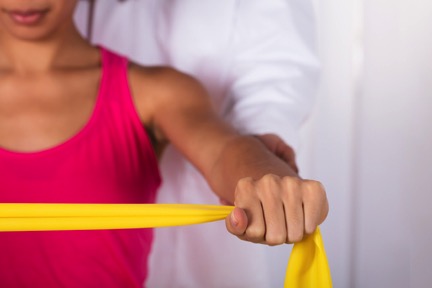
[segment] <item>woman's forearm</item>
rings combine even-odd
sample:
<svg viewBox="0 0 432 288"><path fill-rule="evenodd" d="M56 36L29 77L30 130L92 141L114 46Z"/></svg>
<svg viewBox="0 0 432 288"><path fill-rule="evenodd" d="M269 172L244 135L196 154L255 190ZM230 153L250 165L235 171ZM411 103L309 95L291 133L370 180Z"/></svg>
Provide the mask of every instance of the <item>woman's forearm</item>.
<svg viewBox="0 0 432 288"><path fill-rule="evenodd" d="M243 178L250 177L256 181L266 175L275 175L281 177L289 176L290 177L298 177L296 171L289 165L273 153L258 139L252 136L238 136L227 143L221 152L218 159L210 171L209 175L204 175L214 191L221 198L233 203L235 189L239 181Z"/></svg>

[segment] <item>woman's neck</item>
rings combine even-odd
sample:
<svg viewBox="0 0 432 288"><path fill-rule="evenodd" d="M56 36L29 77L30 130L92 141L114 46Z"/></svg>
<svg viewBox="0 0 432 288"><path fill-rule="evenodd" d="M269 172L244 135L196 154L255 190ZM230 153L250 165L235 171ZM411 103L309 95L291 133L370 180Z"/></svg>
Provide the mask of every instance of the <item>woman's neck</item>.
<svg viewBox="0 0 432 288"><path fill-rule="evenodd" d="M5 32L0 30L0 70L6 70L21 74L37 73L46 72L54 69L73 66L79 66L85 59L86 52L91 46L79 33L73 24L58 32L50 38L31 41L18 39Z"/></svg>

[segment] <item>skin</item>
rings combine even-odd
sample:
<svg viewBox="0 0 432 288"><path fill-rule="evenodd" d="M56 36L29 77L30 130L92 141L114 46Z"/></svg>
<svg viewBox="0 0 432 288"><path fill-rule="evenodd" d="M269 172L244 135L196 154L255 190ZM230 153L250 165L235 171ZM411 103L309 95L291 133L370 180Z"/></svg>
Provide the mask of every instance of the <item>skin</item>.
<svg viewBox="0 0 432 288"><path fill-rule="evenodd" d="M325 191L320 182L298 178L293 151L275 135L270 134L257 137L240 135L228 125L219 119L213 111L211 103L201 85L194 79L173 69L164 67L142 67L131 63L128 76L135 105L142 122L157 138L156 150L161 150L168 141L176 146L202 173L215 193L225 201L235 204L236 208L226 220L226 225L229 232L244 240L271 245L296 242L302 239L305 234L310 234L327 217L328 205ZM95 104L101 72L100 53L80 36L73 24L72 17L75 1L69 0L0 0L0 147L14 151L25 152L44 150L62 143L77 133L90 118ZM35 25L20 25L11 20L11 11L37 10L44 15Z"/></svg>

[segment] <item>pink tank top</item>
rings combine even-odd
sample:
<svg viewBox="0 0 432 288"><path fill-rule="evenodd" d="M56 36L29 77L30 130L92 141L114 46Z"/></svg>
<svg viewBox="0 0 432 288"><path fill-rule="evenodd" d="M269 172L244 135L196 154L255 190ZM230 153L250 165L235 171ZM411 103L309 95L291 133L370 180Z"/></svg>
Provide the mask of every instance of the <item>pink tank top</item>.
<svg viewBox="0 0 432 288"><path fill-rule="evenodd" d="M127 79L127 60L101 48L102 60L102 75L97 99L91 118L83 129L69 140L53 148L33 153L18 153L0 149L0 203L154 203L155 193L160 183L157 161L147 134L134 107ZM40 232L0 232L0 287L142 287L147 275L147 259L151 247L152 229Z"/></svg>

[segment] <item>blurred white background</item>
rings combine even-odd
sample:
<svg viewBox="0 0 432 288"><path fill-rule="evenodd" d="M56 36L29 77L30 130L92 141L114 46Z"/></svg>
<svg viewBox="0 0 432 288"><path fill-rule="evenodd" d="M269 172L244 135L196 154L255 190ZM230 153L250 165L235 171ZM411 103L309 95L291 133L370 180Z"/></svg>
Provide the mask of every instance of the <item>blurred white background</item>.
<svg viewBox="0 0 432 288"><path fill-rule="evenodd" d="M319 27L320 50L323 67L320 94L313 114L303 130L302 148L299 157L302 175L307 178L315 178L323 182L327 188L331 207L329 218L322 228L335 287L431 287L432 279L432 164L432 1L422 0L401 1L379 0L324 0L315 1Z"/></svg>

